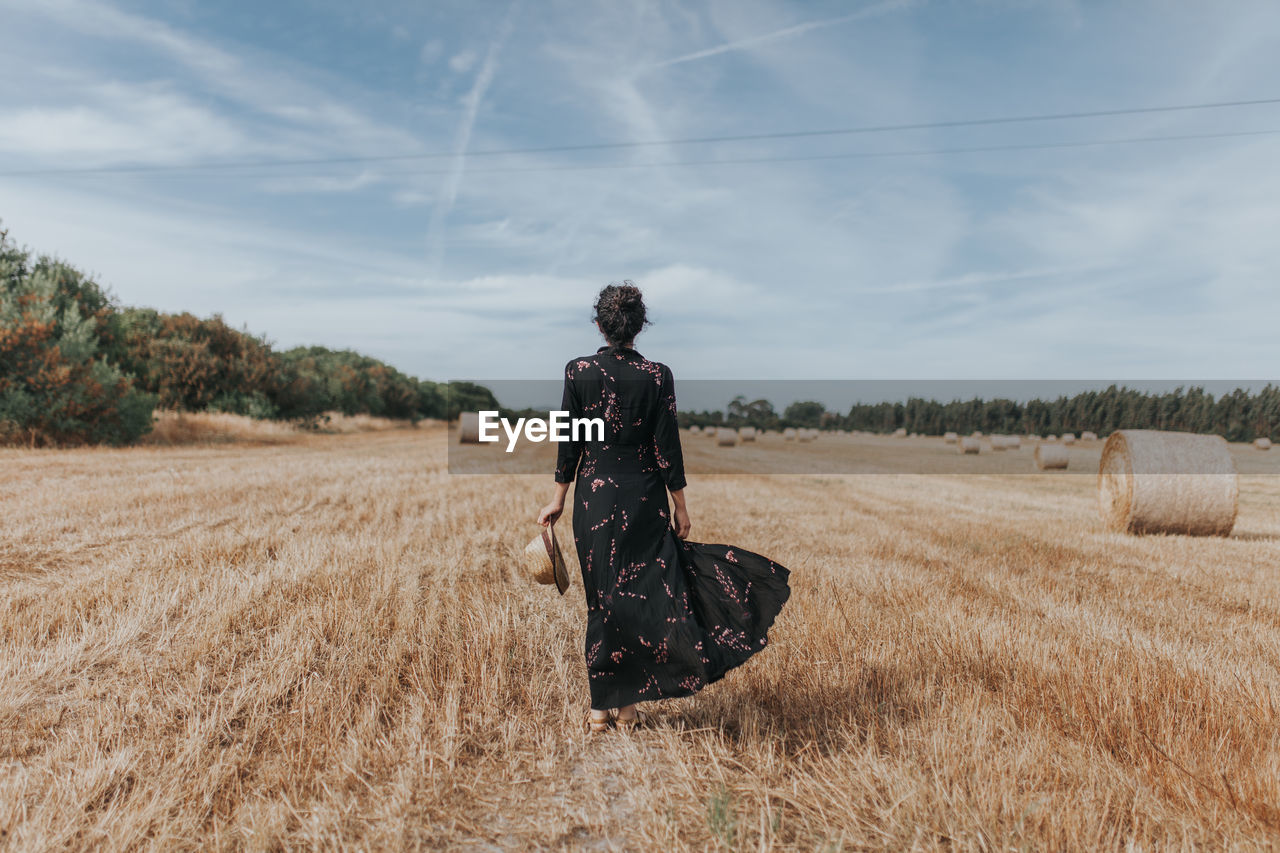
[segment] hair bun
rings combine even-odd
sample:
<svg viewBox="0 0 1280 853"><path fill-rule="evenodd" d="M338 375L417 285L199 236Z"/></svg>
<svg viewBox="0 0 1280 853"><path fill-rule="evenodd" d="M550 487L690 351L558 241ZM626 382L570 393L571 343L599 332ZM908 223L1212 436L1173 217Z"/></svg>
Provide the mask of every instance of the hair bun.
<svg viewBox="0 0 1280 853"><path fill-rule="evenodd" d="M619 284L613 282L601 290L595 304L595 318L605 336L611 345L629 344L648 322L642 292L631 281L627 280Z"/></svg>

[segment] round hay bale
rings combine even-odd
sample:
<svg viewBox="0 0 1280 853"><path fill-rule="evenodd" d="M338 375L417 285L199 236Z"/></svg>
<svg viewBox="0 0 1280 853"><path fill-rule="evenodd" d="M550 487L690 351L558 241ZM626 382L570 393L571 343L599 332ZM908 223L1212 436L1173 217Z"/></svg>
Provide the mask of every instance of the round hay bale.
<svg viewBox="0 0 1280 853"><path fill-rule="evenodd" d="M797 432L795 428L788 427L783 430L783 435L784 441L793 441L797 439Z"/></svg>
<svg viewBox="0 0 1280 853"><path fill-rule="evenodd" d="M903 438L907 437L907 432L905 428L897 428L892 434L893 437L898 438Z"/></svg>
<svg viewBox="0 0 1280 853"><path fill-rule="evenodd" d="M808 442L814 440L813 431L809 428L800 428L797 433L797 437L800 442Z"/></svg>
<svg viewBox="0 0 1280 853"><path fill-rule="evenodd" d="M1057 445L1053 446L1039 445L1034 452L1034 460L1036 468L1040 470L1060 470L1068 468L1069 454L1065 446Z"/></svg>
<svg viewBox="0 0 1280 853"><path fill-rule="evenodd" d="M1012 435L1010 436L1005 436L1006 449L1017 450L1021 448L1022 441L1019 436Z"/></svg>
<svg viewBox="0 0 1280 853"><path fill-rule="evenodd" d="M480 443L479 428L479 414L476 412L461 412L459 419L459 443L465 444Z"/></svg>
<svg viewBox="0 0 1280 853"><path fill-rule="evenodd" d="M749 426L739 428L738 433L738 437L743 442L756 442L757 434L756 428Z"/></svg>
<svg viewBox="0 0 1280 853"><path fill-rule="evenodd" d="M730 446L735 446L738 442L738 434L736 430L729 428L719 428L716 432L716 437L717 445L723 447Z"/></svg>
<svg viewBox="0 0 1280 853"><path fill-rule="evenodd" d="M970 437L980 439L984 436L983 432L980 430L974 430L970 435Z"/></svg>
<svg viewBox="0 0 1280 853"><path fill-rule="evenodd" d="M1265 451L1271 449L1272 445L1272 441L1267 437L1258 437L1253 443L1253 445L1256 449Z"/></svg>
<svg viewBox="0 0 1280 853"><path fill-rule="evenodd" d="M956 432L948 432L944 433L943 438L944 443L949 444L956 444L958 441L958 436Z"/></svg>
<svg viewBox="0 0 1280 853"><path fill-rule="evenodd" d="M1080 441L1095 441L1099 438L1096 433L1091 431L1082 431L1080 435Z"/></svg>
<svg viewBox="0 0 1280 853"><path fill-rule="evenodd" d="M1006 437L1001 435L992 435L989 439L990 446L993 451L1002 451L1006 450L1008 446Z"/></svg>
<svg viewBox="0 0 1280 853"><path fill-rule="evenodd" d="M1227 443L1222 436L1148 430L1120 430L1109 436L1103 449L1098 476L1099 509L1103 522L1111 531L1135 533L1175 533L1191 535L1229 535L1238 513L1238 474Z"/></svg>
<svg viewBox="0 0 1280 853"><path fill-rule="evenodd" d="M1064 433L1061 437L1061 442L1066 445L1074 444L1076 440L1076 436L1072 433Z"/></svg>
<svg viewBox="0 0 1280 853"><path fill-rule="evenodd" d="M1057 442L1057 436L1053 434L1045 436L1043 440L1046 442Z"/></svg>
<svg viewBox="0 0 1280 853"><path fill-rule="evenodd" d="M981 444L978 438L968 436L958 440L957 447L958 452L963 455L976 455L980 454L981 448Z"/></svg>
<svg viewBox="0 0 1280 853"><path fill-rule="evenodd" d="M701 429L698 425L694 425L689 428L690 435L697 435L701 434Z"/></svg>

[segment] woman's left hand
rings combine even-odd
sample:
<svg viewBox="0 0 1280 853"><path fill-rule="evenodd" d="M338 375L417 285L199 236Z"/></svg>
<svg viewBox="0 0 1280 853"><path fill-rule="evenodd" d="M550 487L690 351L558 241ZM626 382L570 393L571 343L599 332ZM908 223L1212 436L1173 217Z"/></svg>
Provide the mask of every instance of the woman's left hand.
<svg viewBox="0 0 1280 853"><path fill-rule="evenodd" d="M687 539L691 529L691 523L689 515L685 506L683 503L678 503L673 510L673 522L672 526L676 536L682 540Z"/></svg>
<svg viewBox="0 0 1280 853"><path fill-rule="evenodd" d="M563 512L564 507L562 502L553 501L542 508L538 516L537 523L542 526L552 525L559 519Z"/></svg>

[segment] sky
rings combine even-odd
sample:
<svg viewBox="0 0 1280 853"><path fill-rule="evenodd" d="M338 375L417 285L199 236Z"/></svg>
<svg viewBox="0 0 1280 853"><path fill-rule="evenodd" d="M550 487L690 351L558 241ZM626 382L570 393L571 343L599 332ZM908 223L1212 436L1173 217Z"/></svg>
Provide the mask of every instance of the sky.
<svg viewBox="0 0 1280 853"><path fill-rule="evenodd" d="M955 122L1280 98L1280 5L1268 0L1228 2L780 2L773 0L620 3L541 0L200 3L191 0L0 0L0 218L14 240L87 269L123 303L222 317L283 347L308 344L357 349L422 378L519 379L558 377L565 361L599 346L590 306L604 283L630 278L644 289L653 325L636 341L638 350L692 379L1258 379L1280 374L1280 103L979 125ZM917 129L686 143L682 140L906 125Z"/></svg>

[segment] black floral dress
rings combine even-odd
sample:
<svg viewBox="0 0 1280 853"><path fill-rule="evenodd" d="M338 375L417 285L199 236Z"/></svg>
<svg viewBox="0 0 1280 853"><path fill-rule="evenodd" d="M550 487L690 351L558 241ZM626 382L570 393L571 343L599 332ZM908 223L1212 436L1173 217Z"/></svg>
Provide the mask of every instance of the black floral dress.
<svg viewBox="0 0 1280 853"><path fill-rule="evenodd" d="M555 476L557 483L575 482L572 523L588 608L585 648L592 709L609 709L643 701L688 695L717 680L767 644L767 632L789 595L788 570L763 556L735 547L679 541L672 528L667 493L685 488L673 379L670 369L628 348L603 348L594 355L575 359L566 366L563 406L572 416L604 419L605 440L561 442Z"/></svg>

